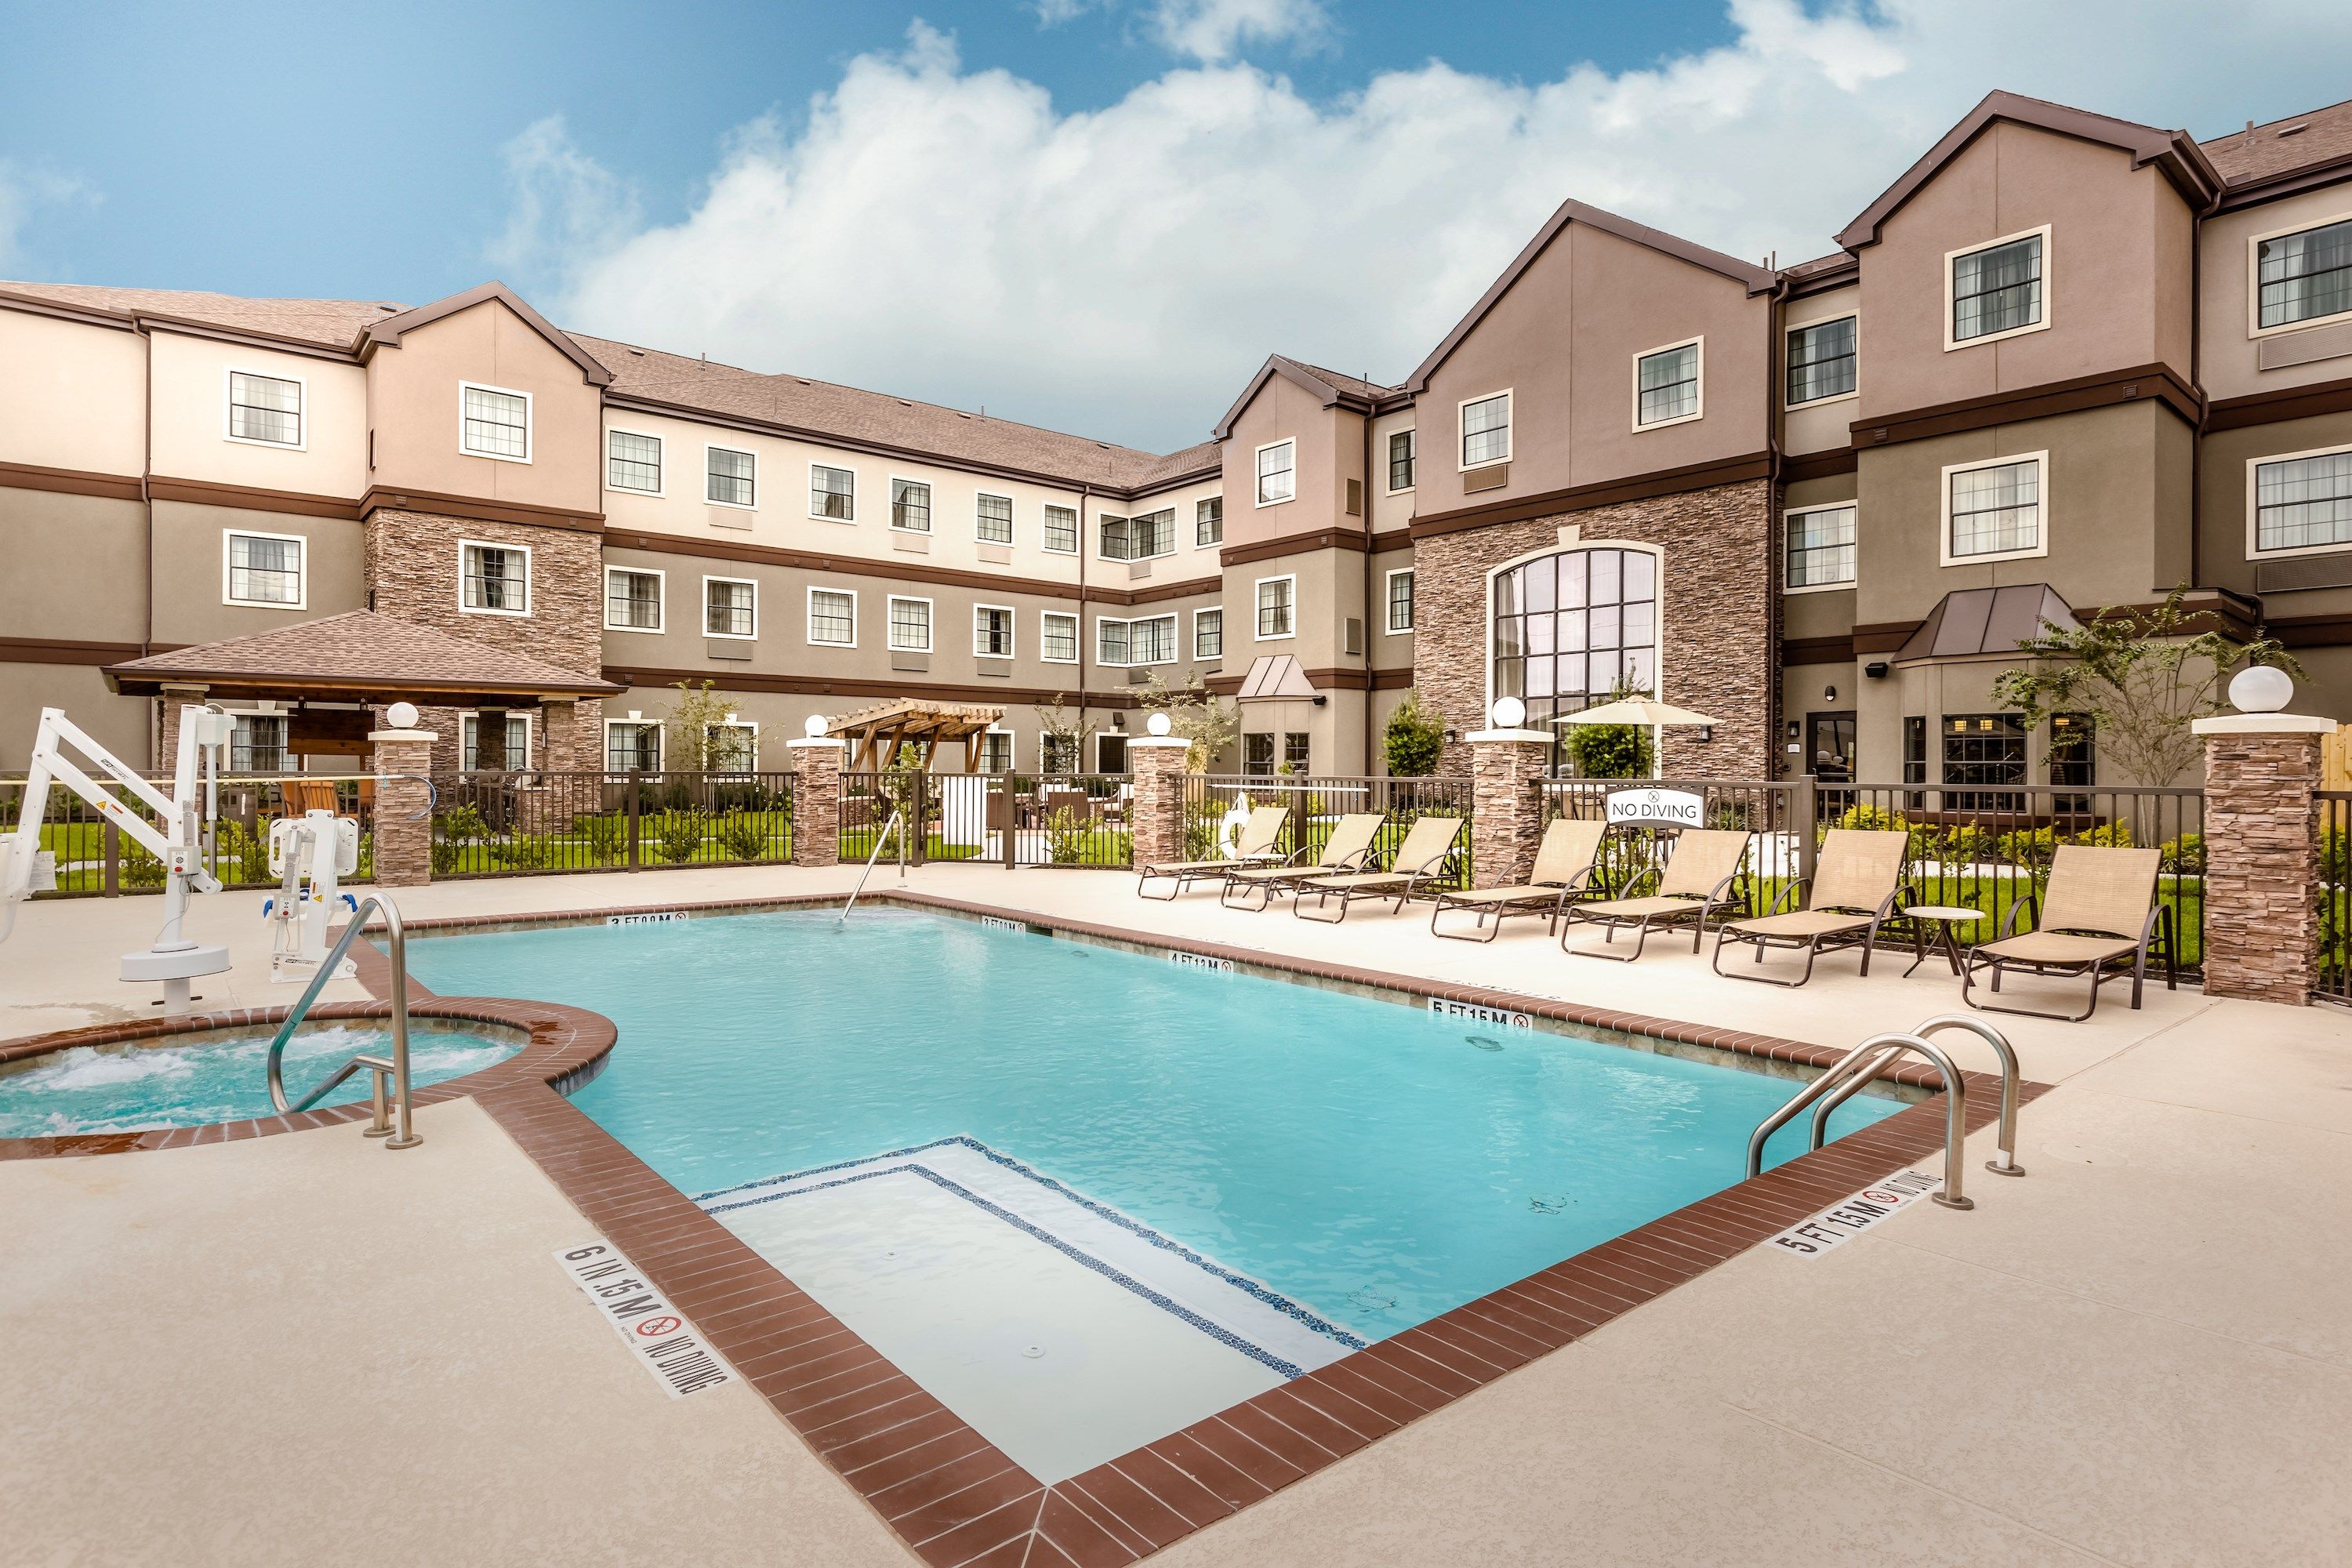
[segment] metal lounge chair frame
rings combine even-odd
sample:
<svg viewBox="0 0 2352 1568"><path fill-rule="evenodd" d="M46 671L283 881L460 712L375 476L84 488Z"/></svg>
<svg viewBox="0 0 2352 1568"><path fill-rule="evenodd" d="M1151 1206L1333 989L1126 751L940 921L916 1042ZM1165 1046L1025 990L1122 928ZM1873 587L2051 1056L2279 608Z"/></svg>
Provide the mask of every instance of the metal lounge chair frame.
<svg viewBox="0 0 2352 1568"><path fill-rule="evenodd" d="M1726 976L1795 989L1808 984L1821 953L1857 946L1862 949L1861 974L1866 978L1880 928L1902 903L1915 901L1902 879L1908 835L1903 831L1831 829L1826 836L1814 878L1793 879L1783 887L1765 916L1728 922L1719 928L1710 966ZM1752 945L1759 967L1768 950L1802 950L1807 955L1803 973L1794 981L1722 969L1726 943ZM1782 910L1794 895L1806 895L1802 910ZM1869 863L1873 855L1893 860L1889 868ZM1874 900L1870 896L1883 886L1886 890Z"/></svg>
<svg viewBox="0 0 2352 1568"><path fill-rule="evenodd" d="M1599 896L1600 855L1609 831L1606 823L1560 818L1547 826L1528 882L1521 885L1485 889L1435 891L1430 929L1434 936L1490 943L1500 932L1505 920L1515 914L1541 914L1547 919L1547 935L1556 933L1561 911L1571 900ZM1438 919L1450 910L1475 910L1478 918L1471 932L1442 930ZM1576 840L1590 829L1590 850L1580 857Z"/></svg>
<svg viewBox="0 0 2352 1568"><path fill-rule="evenodd" d="M2095 1011L2101 984L2129 975L2132 984L2130 1007L2140 1008L2150 952L2160 945L2168 990L2178 989L2178 943L2172 907L2154 900L2161 868L2161 850L2062 844L2054 852L2047 889L2012 904L1994 942L1972 945L1964 956L1961 977L1964 1001L1970 1008L2076 1022L2088 1020ZM1974 982L1979 971L1990 973L1990 990L1998 994L2003 976L2012 970L2032 974L2091 980L2085 1009L2073 1015L1979 1002L1974 997ZM2073 955L2047 953L2043 939L2086 945ZM2137 939L2126 934L2131 923L2129 906L2150 906L2138 924ZM2034 931L2012 934L2021 910L2036 915Z"/></svg>
<svg viewBox="0 0 2352 1568"><path fill-rule="evenodd" d="M1426 814L1415 820L1393 857L1389 872L1365 871L1307 879L1294 887L1293 916L1334 924L1343 921L1351 904L1360 898L1393 901L1391 912L1401 911L1409 899L1419 895L1423 884L1443 874L1460 851L1463 818ZM1328 918L1322 912L1335 896L1339 901L1339 914ZM1444 826L1444 840L1433 853L1430 849L1441 824ZM1318 913L1307 914L1307 899L1312 894Z"/></svg>
<svg viewBox="0 0 2352 1568"><path fill-rule="evenodd" d="M1228 871L1220 892L1220 906L1254 912L1264 911L1285 887L1311 878L1362 870L1375 848L1378 831L1386 819L1384 813L1342 815L1320 848L1311 850L1304 843L1279 866L1239 868ZM1262 889L1257 902L1247 901L1250 889ZM1313 862L1306 860L1309 853L1318 856Z"/></svg>
<svg viewBox="0 0 2352 1568"><path fill-rule="evenodd" d="M1684 828L1676 835L1675 846L1664 868L1642 872L1629 888L1654 875L1658 878L1658 892L1643 899L1623 897L1564 906L1560 912L1559 945L1570 954L1628 963L1640 959L1651 931L1695 920L1693 953L1700 952L1710 917L1742 896L1755 834L1742 830ZM1630 955L1571 948L1567 942L1577 926L1585 922L1602 926L1609 945L1619 929L1634 930L1637 944ZM1728 871L1717 878L1709 876L1722 861L1708 858L1708 849L1726 849L1733 838L1739 844ZM1692 850L1698 850L1697 864L1679 874L1675 868Z"/></svg>
<svg viewBox="0 0 2352 1568"><path fill-rule="evenodd" d="M1139 869L1138 896L1159 901L1171 901L1192 883L1213 880L1223 882L1230 871L1239 867L1271 864L1282 858L1276 846L1289 816L1289 808L1278 805L1255 808L1242 829L1235 853L1225 858L1142 866ZM1174 882L1174 888L1163 894L1153 894L1149 889L1155 880Z"/></svg>

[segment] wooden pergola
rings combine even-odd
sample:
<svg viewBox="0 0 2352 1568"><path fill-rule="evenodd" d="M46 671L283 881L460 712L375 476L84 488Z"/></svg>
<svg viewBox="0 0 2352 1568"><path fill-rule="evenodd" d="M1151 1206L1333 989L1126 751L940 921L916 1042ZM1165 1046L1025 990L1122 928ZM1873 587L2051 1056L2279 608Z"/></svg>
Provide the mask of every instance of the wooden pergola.
<svg viewBox="0 0 2352 1568"><path fill-rule="evenodd" d="M978 738L1003 718L1003 707L914 699L898 700L850 712L828 721L827 735L852 742L847 765L849 772L874 772L888 764L905 743L922 746L922 765L928 770L941 742L963 742L965 773L976 773L979 760Z"/></svg>

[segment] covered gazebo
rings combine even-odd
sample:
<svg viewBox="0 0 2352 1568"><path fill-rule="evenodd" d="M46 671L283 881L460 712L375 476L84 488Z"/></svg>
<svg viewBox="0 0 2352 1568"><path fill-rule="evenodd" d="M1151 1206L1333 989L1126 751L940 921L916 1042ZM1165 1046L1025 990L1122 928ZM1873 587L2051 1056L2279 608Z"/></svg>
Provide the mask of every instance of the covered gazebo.
<svg viewBox="0 0 2352 1568"><path fill-rule="evenodd" d="M887 766L903 744L921 746L922 766L928 771L941 742L963 742L965 773L978 772L980 737L1003 718L1004 709L999 706L905 698L872 706L828 720L826 734L850 742L846 768L852 772L873 772Z"/></svg>

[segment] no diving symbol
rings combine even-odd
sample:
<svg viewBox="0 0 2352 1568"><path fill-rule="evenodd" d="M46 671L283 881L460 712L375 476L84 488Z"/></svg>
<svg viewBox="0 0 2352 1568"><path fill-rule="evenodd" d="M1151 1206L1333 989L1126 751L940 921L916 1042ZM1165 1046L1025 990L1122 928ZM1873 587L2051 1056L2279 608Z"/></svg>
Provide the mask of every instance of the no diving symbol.
<svg viewBox="0 0 2352 1568"><path fill-rule="evenodd" d="M674 1316L657 1316L645 1320L635 1326L635 1332L643 1337L657 1337L673 1332L683 1326L682 1320Z"/></svg>

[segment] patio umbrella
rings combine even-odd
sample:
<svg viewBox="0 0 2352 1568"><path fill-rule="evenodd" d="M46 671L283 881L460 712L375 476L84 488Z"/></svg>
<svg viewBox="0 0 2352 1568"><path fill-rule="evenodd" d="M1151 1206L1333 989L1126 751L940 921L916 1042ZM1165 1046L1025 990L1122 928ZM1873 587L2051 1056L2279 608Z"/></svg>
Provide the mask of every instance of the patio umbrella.
<svg viewBox="0 0 2352 1568"><path fill-rule="evenodd" d="M1573 713L1558 715L1549 721L1556 724L1586 724L1650 726L1714 726L1725 722L1712 716L1648 699L1627 699L1611 702Z"/></svg>

